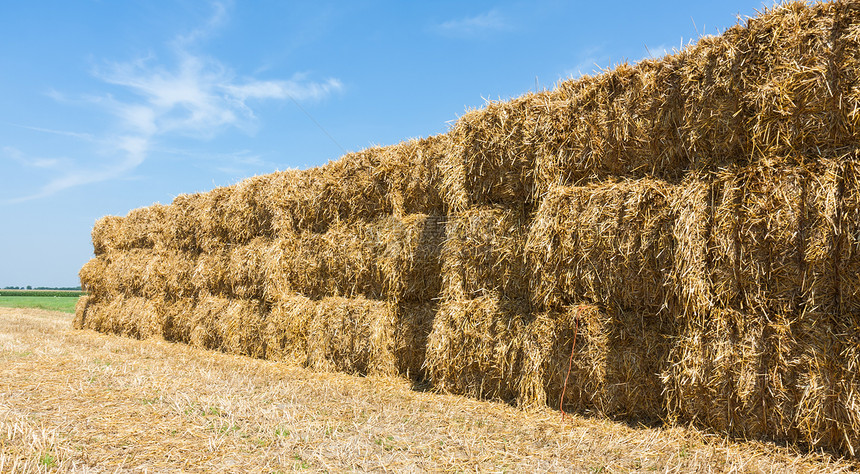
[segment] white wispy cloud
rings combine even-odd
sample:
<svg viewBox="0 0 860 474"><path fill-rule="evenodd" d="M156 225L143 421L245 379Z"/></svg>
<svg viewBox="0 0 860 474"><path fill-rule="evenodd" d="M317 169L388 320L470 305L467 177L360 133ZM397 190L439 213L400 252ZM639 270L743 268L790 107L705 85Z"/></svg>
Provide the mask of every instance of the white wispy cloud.
<svg viewBox="0 0 860 474"><path fill-rule="evenodd" d="M671 54L676 51L675 47L664 44L657 45L659 46L651 47L645 46L646 58L658 59L669 54Z"/></svg>
<svg viewBox="0 0 860 474"><path fill-rule="evenodd" d="M215 34L229 20L228 3L214 3L212 17L201 26L170 41L170 55L167 62L153 54L126 62L107 62L93 70L93 76L111 89L110 93L92 94L84 98L85 103L116 118L117 128L96 133L67 132L37 127L27 127L32 130L61 135L97 143L103 156L112 157L97 164L72 163L50 168L61 173L32 195L16 198L16 202L48 196L69 188L117 178L134 169L144 162L156 143L177 135L206 141L233 127L248 132L253 131L258 121L254 111L260 102L290 99L297 101L321 100L343 90L343 84L336 78L313 80L306 74L298 73L287 79L264 79L248 76L240 76L220 60L196 52L196 44ZM48 168L52 163L43 158L26 157L19 149L4 152L19 161L29 161L30 165ZM80 105L78 100L69 99L65 94L52 90L47 94L64 105Z"/></svg>
<svg viewBox="0 0 860 474"><path fill-rule="evenodd" d="M498 10L493 9L489 11L470 17L449 20L437 25L436 28L440 33L451 36L474 36L494 31L503 31L511 28L510 24Z"/></svg>
<svg viewBox="0 0 860 474"><path fill-rule="evenodd" d="M585 74L594 74L598 73L603 69L610 66L611 59L602 46L593 46L582 50L578 55L574 65L565 69L564 74L567 77L579 77Z"/></svg>

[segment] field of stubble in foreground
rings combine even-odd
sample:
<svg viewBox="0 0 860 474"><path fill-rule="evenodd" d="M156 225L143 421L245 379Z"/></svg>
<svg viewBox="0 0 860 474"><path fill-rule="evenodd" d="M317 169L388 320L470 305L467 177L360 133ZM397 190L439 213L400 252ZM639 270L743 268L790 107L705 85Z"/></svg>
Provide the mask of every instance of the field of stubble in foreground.
<svg viewBox="0 0 860 474"><path fill-rule="evenodd" d="M157 340L140 341L71 328L71 314L40 310L0 308L0 472L149 472L428 471L707 472L850 472L860 469L860 465L822 455L809 455L764 443L737 443L686 428L657 429L629 426L606 420L569 416L562 420L559 413L550 409L525 411L503 404L417 391L400 378L362 378L340 374L316 373L273 362L223 354Z"/></svg>

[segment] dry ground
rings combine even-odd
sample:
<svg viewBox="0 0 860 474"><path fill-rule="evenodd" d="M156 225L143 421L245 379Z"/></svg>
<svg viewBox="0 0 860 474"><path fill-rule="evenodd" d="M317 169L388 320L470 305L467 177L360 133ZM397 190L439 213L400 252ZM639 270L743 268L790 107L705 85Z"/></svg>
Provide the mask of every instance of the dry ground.
<svg viewBox="0 0 860 474"><path fill-rule="evenodd" d="M842 472L858 470L859 465L822 456L806 455L764 443L737 443L686 428L657 429L637 428L605 420L570 416L563 421L558 412L549 409L525 412L501 403L483 402L452 396L414 391L406 381L395 378L361 378L341 374L315 373L277 363L223 354L157 340L140 341L71 328L71 315L49 311L0 308L0 472L272 472L302 470L317 471L424 471L723 472L728 471L801 472Z"/></svg>

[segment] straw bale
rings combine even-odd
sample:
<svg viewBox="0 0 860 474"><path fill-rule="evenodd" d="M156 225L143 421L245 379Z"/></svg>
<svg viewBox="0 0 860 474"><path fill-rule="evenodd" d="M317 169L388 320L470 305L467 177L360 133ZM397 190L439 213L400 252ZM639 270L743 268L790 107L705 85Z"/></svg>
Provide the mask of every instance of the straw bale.
<svg viewBox="0 0 860 474"><path fill-rule="evenodd" d="M270 300L281 294L299 293L317 299L327 296L385 298L414 301L425 301L437 296L441 283L439 256L444 230L443 218L417 214L401 218L392 216L369 222L358 221L350 224L342 222L330 226L325 233L303 232L275 240L267 246L265 258L265 293Z"/></svg>
<svg viewBox="0 0 860 474"><path fill-rule="evenodd" d="M528 258L532 266L534 291L533 300L536 307L551 309L582 301L618 306L627 310L662 311L671 295L668 288L669 274L672 267L673 244L672 229L674 218L670 204L674 187L661 181L643 179L636 181L628 180L581 187L557 187L548 193L536 215L528 237Z"/></svg>
<svg viewBox="0 0 860 474"><path fill-rule="evenodd" d="M449 215L446 227L446 239L442 248L442 286L444 294L457 298L474 298L487 293L498 292L511 299L529 299L529 277L525 251L526 236L528 219L519 212L497 208L475 208Z"/></svg>
<svg viewBox="0 0 860 474"><path fill-rule="evenodd" d="M308 327L308 366L315 370L327 371L331 370L363 375L393 375L397 373L394 352L394 331L396 319L396 310L390 302L359 298L328 297L317 301L315 314Z"/></svg>
<svg viewBox="0 0 860 474"><path fill-rule="evenodd" d="M439 309L439 303L435 301L423 302L401 302L396 303L396 322L394 332L394 355L397 367L399 373L414 380L422 380L426 378L424 367L426 355L428 338L433 326L436 315Z"/></svg>
<svg viewBox="0 0 860 474"><path fill-rule="evenodd" d="M203 206L204 198L203 194L179 194L167 208L164 221L162 225L165 247L169 249L196 252L200 250L202 237L202 226L198 209Z"/></svg>
<svg viewBox="0 0 860 474"><path fill-rule="evenodd" d="M226 279L230 289L230 294L237 298L244 299L261 299L265 297L266 274L266 262L272 243L269 239L262 238L256 238L244 245L234 247L230 250L226 270Z"/></svg>
<svg viewBox="0 0 860 474"><path fill-rule="evenodd" d="M711 242L712 276L715 303L723 307L730 307L742 312L763 313L791 313L799 311L831 311L826 307L834 305L837 289L833 269L837 231L837 195L839 187L838 169L823 158L814 157L820 163L812 165L775 167L760 165L728 170L717 177Z"/></svg>
<svg viewBox="0 0 860 474"><path fill-rule="evenodd" d="M392 217L382 219L373 226L378 235L374 238L378 245L373 256L382 280L383 292L387 298L399 301L409 301L422 302L431 300L439 295L442 283L441 256L446 227L445 218L420 214L411 214L402 218Z"/></svg>
<svg viewBox="0 0 860 474"><path fill-rule="evenodd" d="M840 166L839 174L841 174L839 194L840 211L838 228L839 234L832 251L838 256L836 264L838 287L838 314L849 324L860 326L860 166L857 153L853 153L844 159Z"/></svg>
<svg viewBox="0 0 860 474"><path fill-rule="evenodd" d="M599 75L559 84L554 98L553 117L546 117L539 129L546 131L535 141L539 149L535 172L538 190L542 192L555 185L580 185L614 176L632 178L655 177L675 182L690 165L690 158L678 134L678 128L682 125L684 98L681 92L682 68L686 59L684 52L657 60L645 60L634 66L623 63Z"/></svg>
<svg viewBox="0 0 860 474"><path fill-rule="evenodd" d="M472 299L458 299L448 298L442 301L428 338L425 368L428 378L436 389L479 398L499 399L510 402L516 401L519 394L519 383L523 368L523 348L527 337L526 328L531 318L527 302L505 298L497 294L488 294Z"/></svg>
<svg viewBox="0 0 860 474"><path fill-rule="evenodd" d="M79 272L82 287L92 295L109 299L120 294L158 299L189 296L195 292L191 279L195 263L192 256L183 252L169 251L156 251L145 249L131 249L126 251L119 251L103 254L87 262Z"/></svg>
<svg viewBox="0 0 860 474"><path fill-rule="evenodd" d="M82 290L94 296L101 295L110 295L116 290L107 282L107 268L109 263L107 255L102 254L99 256L91 259L84 264L78 273Z"/></svg>
<svg viewBox="0 0 860 474"><path fill-rule="evenodd" d="M200 193L193 209L195 214L194 219L200 226L197 232L197 242L202 252L212 252L217 251L231 242L231 227L226 220L227 212L234 189L230 187L219 187L204 193Z"/></svg>
<svg viewBox="0 0 860 474"><path fill-rule="evenodd" d="M860 412L858 403L860 395L860 378L857 373L860 368L860 335L856 327L846 328L843 321L830 315L820 316L803 327L805 334L799 336L805 340L799 357L797 383L796 413L793 420L797 434L791 439L816 448L824 448L853 456L860 454Z"/></svg>
<svg viewBox="0 0 860 474"><path fill-rule="evenodd" d="M390 207L395 216L402 217L412 214L444 215L445 209L441 194L442 180L443 176L438 167L448 149L450 138L446 133L421 139L414 139L383 148L377 172L387 184Z"/></svg>
<svg viewBox="0 0 860 474"><path fill-rule="evenodd" d="M338 224L329 228L325 233L305 232L294 234L292 238L282 238L275 240L269 248L265 263L266 287L267 298L274 299L280 294L299 293L316 299L328 296L338 296L351 297L360 295L375 296L383 295L382 282L376 269L375 250L376 243L371 237L370 226L361 224L350 226Z"/></svg>
<svg viewBox="0 0 860 474"><path fill-rule="evenodd" d="M85 295L80 296L75 306L75 315L73 321L73 329L83 329L85 326L85 322L87 318L87 311L89 307L92 303L94 301L91 296Z"/></svg>
<svg viewBox="0 0 860 474"><path fill-rule="evenodd" d="M95 256L98 256L113 250L120 248L122 240L122 229L124 218L116 216L105 216L96 221L91 233Z"/></svg>
<svg viewBox="0 0 860 474"><path fill-rule="evenodd" d="M713 186L709 177L694 175L684 181L670 197L670 204L675 220L672 230L672 236L674 240L674 252L669 279L677 299L673 309L677 318L684 321L698 317L705 317L713 306L711 274L712 267L710 259L709 245L713 228Z"/></svg>
<svg viewBox="0 0 860 474"><path fill-rule="evenodd" d="M232 292L232 287L230 277L230 250L224 247L201 253L197 259L190 280L197 293L207 293L220 296L229 296Z"/></svg>
<svg viewBox="0 0 860 474"><path fill-rule="evenodd" d="M319 371L339 371L362 375L392 375L397 373L394 351L395 338L396 310L392 303L359 297L355 298L328 297L315 300L296 294L283 294L272 304L271 311L264 324L263 337L266 347L267 358L295 363Z"/></svg>
<svg viewBox="0 0 860 474"><path fill-rule="evenodd" d="M162 300L158 302L157 308L164 322L164 331L163 338L168 341L190 344L191 333L193 329L191 322L192 321L196 295L192 297L173 297Z"/></svg>
<svg viewBox="0 0 860 474"><path fill-rule="evenodd" d="M858 6L852 2L828 2L810 6L802 2L789 2L748 20L743 31L738 32L739 45L744 51L744 66L739 72L744 91L744 102L747 119L745 124L750 140L749 149L762 156L782 156L794 158L814 150L839 148L856 140L858 123L849 116L856 111L857 95L852 85L857 81L857 44Z"/></svg>
<svg viewBox="0 0 860 474"><path fill-rule="evenodd" d="M233 244L245 244L257 238L271 238L274 234L271 221L272 217L270 208L265 204L266 192L273 177L272 175L262 175L245 179L230 188L229 196L223 206L223 225L229 233L226 242Z"/></svg>
<svg viewBox="0 0 860 474"><path fill-rule="evenodd" d="M549 187L581 185L614 177L663 179L677 184L687 171L710 172L731 164L746 165L778 155L787 164L800 164L805 154L851 146L860 132L856 115L860 94L855 89L860 61L860 16L853 2L834 2L811 5L793 2L772 8L716 37L705 37L696 44L656 60L646 59L635 65L621 64L600 74L562 82L552 91L528 94L507 102L491 102L483 109L466 113L452 129L450 151L441 164L445 177L443 186L446 203L456 212L477 205L500 204L511 206L537 202Z"/></svg>
<svg viewBox="0 0 860 474"><path fill-rule="evenodd" d="M458 119L450 133L450 141L447 152L438 165L443 175L442 192L446 203L452 211L461 212L471 207L497 204L512 205L532 202L535 198L534 181L530 171L534 168L535 152L532 139L536 116L547 111L546 97L548 93L529 93L521 97L505 102L489 102L484 109L470 111Z"/></svg>
<svg viewBox="0 0 860 474"><path fill-rule="evenodd" d="M342 221L346 223L373 219L392 213L393 209L389 193L389 186L380 168L381 157L390 151L382 147L374 147L359 152L349 153L320 167L303 170L291 170L270 175L265 191L265 206L271 215L272 229L277 236L288 237L297 232L311 231L323 234L331 225Z"/></svg>
<svg viewBox="0 0 860 474"><path fill-rule="evenodd" d="M264 357L266 349L264 339L265 312L262 303L258 300L247 300L221 297L203 293L198 298L188 322L190 324L189 343L199 347L255 357Z"/></svg>
<svg viewBox="0 0 860 474"><path fill-rule="evenodd" d="M164 321L156 303L150 299L138 297L129 297L121 294L109 300L96 299L87 301L85 309L85 315L81 323L81 328L89 329L142 339L154 337L161 337L164 333Z"/></svg>
<svg viewBox="0 0 860 474"><path fill-rule="evenodd" d="M263 336L266 348L266 358L290 363L303 366L307 364L308 356L308 341L310 322L314 319L316 312L316 302L309 298L296 294L283 294L273 303L263 329Z"/></svg>
<svg viewBox="0 0 860 474"><path fill-rule="evenodd" d="M150 206L133 209L124 217L107 216L96 222L92 234L94 250L97 256L112 251L135 249L150 249L163 243L164 237L162 226L167 212L167 206L155 204Z"/></svg>
<svg viewBox="0 0 860 474"><path fill-rule="evenodd" d="M538 313L528 327L520 389L520 403L562 405L565 410L609 416L614 418L652 423L664 419L663 384L660 378L669 348L669 335L675 332L671 322L655 316L579 304L567 307L560 311ZM575 333L576 347L571 349Z"/></svg>
<svg viewBox="0 0 860 474"><path fill-rule="evenodd" d="M669 363L663 376L669 413L673 420L690 421L718 431L745 438L764 438L795 442L852 454L860 447L858 433L860 418L856 408L858 383L857 370L858 332L841 329L838 319L827 313L806 312L800 315L776 314L750 315L727 309L717 309L699 325L687 327L675 342L669 356Z"/></svg>

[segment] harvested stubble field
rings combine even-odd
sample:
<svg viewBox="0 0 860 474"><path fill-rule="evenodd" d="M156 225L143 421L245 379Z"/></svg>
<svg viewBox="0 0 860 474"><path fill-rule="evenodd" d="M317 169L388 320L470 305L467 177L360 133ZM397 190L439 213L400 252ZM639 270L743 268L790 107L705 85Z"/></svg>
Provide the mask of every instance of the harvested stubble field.
<svg viewBox="0 0 860 474"><path fill-rule="evenodd" d="M558 411L544 408L523 411L503 403L480 401L416 390L402 377L359 377L338 373L318 373L276 362L221 353L156 339L138 340L71 328L71 315L33 309L0 309L0 472L248 472L377 470L410 471L722 472L850 472L860 469L858 464L759 442L737 442L684 427L660 428L633 427L612 421L572 415L562 419Z"/></svg>

